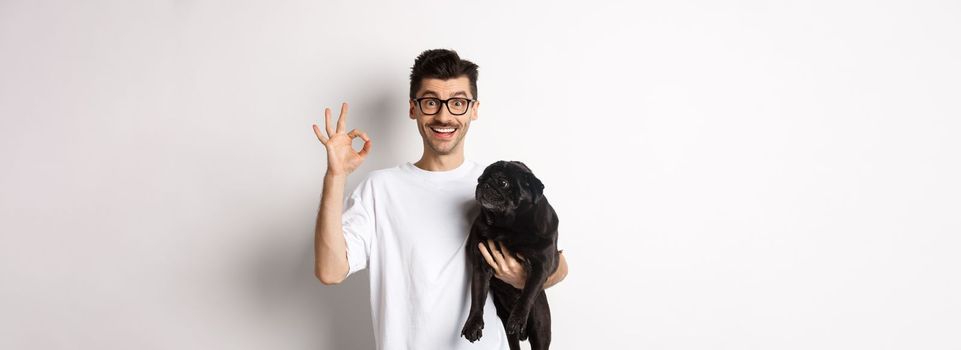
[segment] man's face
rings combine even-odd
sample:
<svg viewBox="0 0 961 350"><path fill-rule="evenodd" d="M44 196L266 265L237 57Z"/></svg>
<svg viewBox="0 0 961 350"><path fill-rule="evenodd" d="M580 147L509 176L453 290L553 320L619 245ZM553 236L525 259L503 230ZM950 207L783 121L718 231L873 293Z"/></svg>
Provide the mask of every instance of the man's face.
<svg viewBox="0 0 961 350"><path fill-rule="evenodd" d="M463 148L463 140L469 128L470 121L477 119L477 110L479 106L479 101L471 102L467 112L462 115L451 115L450 110L456 110L455 106L449 109L447 105L441 105L439 111L432 115L425 115L415 101L410 101L409 117L417 121L417 126L425 144L434 154L439 155L451 154L458 150ZM444 100L456 97L471 99L475 98L471 95L469 78L465 76L444 80L432 78L426 78L422 80L420 90L415 94L416 98L427 97L433 97ZM450 133L441 132L451 128L455 129Z"/></svg>

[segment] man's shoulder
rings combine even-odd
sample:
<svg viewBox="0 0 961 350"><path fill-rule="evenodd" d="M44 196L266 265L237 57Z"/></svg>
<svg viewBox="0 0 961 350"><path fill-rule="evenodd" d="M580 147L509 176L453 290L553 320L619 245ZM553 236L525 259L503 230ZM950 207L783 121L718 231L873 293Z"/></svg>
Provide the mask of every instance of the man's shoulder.
<svg viewBox="0 0 961 350"><path fill-rule="evenodd" d="M361 182L369 182L378 183L384 181L389 181L396 178L402 174L401 166L394 166L392 167L386 167L377 169L370 171L363 176Z"/></svg>
<svg viewBox="0 0 961 350"><path fill-rule="evenodd" d="M479 175L479 174L484 173L483 172L490 163L482 160L471 160L472 163L474 163L474 167L472 170L472 172Z"/></svg>
<svg viewBox="0 0 961 350"><path fill-rule="evenodd" d="M368 176L373 177L383 177L396 176L400 170L398 165L393 167L387 167L373 170L368 173Z"/></svg>

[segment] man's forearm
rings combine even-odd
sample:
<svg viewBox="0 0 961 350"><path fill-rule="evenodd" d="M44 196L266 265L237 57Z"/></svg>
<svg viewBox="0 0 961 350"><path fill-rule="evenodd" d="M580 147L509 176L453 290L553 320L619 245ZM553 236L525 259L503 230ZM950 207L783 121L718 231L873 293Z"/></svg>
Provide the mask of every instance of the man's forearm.
<svg viewBox="0 0 961 350"><path fill-rule="evenodd" d="M346 243L342 231L342 212L346 175L335 175L325 174L322 197L315 228L315 275L325 284L333 284L340 283L349 269L346 253Z"/></svg>
<svg viewBox="0 0 961 350"><path fill-rule="evenodd" d="M543 288L546 289L558 283L563 280L566 276L568 271L566 260L562 252L559 256L558 268L556 270L545 282Z"/></svg>

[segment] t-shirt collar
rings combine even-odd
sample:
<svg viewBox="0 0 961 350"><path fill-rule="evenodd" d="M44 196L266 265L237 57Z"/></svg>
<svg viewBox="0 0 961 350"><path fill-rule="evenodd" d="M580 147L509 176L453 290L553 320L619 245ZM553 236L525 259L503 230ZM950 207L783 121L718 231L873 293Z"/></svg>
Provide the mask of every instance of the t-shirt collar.
<svg viewBox="0 0 961 350"><path fill-rule="evenodd" d="M445 180L461 178L467 174L471 170L473 163L471 160L466 159L456 168L444 171L429 171L418 167L409 161L404 164L403 168L416 176L432 180Z"/></svg>

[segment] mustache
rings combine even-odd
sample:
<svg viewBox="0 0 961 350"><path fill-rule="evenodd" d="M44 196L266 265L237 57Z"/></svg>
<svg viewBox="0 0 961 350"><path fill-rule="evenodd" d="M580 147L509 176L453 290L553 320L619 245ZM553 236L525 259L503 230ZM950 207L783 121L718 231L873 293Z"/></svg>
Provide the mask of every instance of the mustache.
<svg viewBox="0 0 961 350"><path fill-rule="evenodd" d="M446 128L450 127L459 128L460 125L456 124L427 124L426 126L430 127L441 128Z"/></svg>

